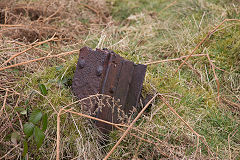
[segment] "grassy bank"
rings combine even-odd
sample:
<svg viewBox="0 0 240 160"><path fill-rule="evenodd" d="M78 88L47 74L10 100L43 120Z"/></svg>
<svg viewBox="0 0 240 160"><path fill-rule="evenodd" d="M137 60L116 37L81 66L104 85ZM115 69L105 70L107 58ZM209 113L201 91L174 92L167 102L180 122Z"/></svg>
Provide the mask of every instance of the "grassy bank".
<svg viewBox="0 0 240 160"><path fill-rule="evenodd" d="M92 48L109 48L124 57L137 63L148 64L143 90L143 97L146 98L157 93L161 94L170 105L178 114L177 115L158 97L136 123L134 128L112 154L111 159L159 159L163 158L174 159L239 159L240 147L240 120L239 116L240 56L240 21L240 2L236 0L219 1L215 0L179 0L175 1L159 0L137 0L129 1L125 0L87 1L79 2L62 0L58 2L43 2L53 7L42 7L47 12L42 14L43 22L30 20L25 14L20 15L24 19L23 23L16 21L8 25L25 25L29 27L35 23L45 25L45 27L58 29L55 35L58 39L38 46L18 56L6 66L49 55L54 55L79 49L84 46L88 46ZM54 159L56 155L57 111L77 99L73 97L70 86L78 57L78 51L70 55L26 64L1 71L1 104L4 108L0 121L3 126L0 130L3 136L0 145L0 156L13 157L13 159L20 158L24 147L23 142L26 138L22 125L29 121L29 116L34 110L39 109L48 116L48 126L45 132L45 138L41 148L37 149L33 136L27 139L29 147L27 157L31 159ZM109 143L104 147L99 144L99 134L85 118L67 113L61 117L61 143L60 154L61 158L69 159L77 157L81 159L103 159L121 136L122 132L118 130L114 131L110 134ZM2 43L0 53L4 56L0 59L1 65L13 55L22 51L32 43L29 39L20 37L21 43L28 46L13 43L11 38L6 33L10 28L5 27L2 33ZM184 60L207 35L207 39L196 50L191 58L177 71L178 67L182 64ZM46 33L38 35L43 41L53 36L54 29ZM234 19L225 22L210 34L209 33L225 19ZM40 6L39 1L31 1L32 8ZM46 96L41 89L40 84L44 85L47 90ZM78 105L73 105L72 108L81 112ZM12 133L17 133L18 137L15 142ZM8 153L13 146L18 146L13 150ZM30 1L21 1L17 3L25 3Z"/></svg>

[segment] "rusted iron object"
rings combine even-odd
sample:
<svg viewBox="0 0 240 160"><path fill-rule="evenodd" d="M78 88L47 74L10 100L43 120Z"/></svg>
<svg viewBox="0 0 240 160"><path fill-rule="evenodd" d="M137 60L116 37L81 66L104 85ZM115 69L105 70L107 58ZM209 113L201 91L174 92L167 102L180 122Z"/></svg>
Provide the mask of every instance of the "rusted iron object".
<svg viewBox="0 0 240 160"><path fill-rule="evenodd" d="M110 50L106 49L101 50L99 49L93 50L87 47L83 47L85 48L80 49L79 57L76 69L74 76L72 85L73 93L80 99L87 97L91 95L100 94L108 95L116 99L120 100L118 104L125 115L129 115L131 110L138 105L143 83L147 66L140 64L135 64L129 60L125 60L124 58ZM97 112L96 117L110 122L119 123L119 113L116 108L107 107L103 107ZM106 124L98 121L96 121L96 125L103 133L107 133L112 130L112 126ZM98 106L97 102L94 107L90 104L88 109L94 112ZM103 103L109 103L106 99Z"/></svg>

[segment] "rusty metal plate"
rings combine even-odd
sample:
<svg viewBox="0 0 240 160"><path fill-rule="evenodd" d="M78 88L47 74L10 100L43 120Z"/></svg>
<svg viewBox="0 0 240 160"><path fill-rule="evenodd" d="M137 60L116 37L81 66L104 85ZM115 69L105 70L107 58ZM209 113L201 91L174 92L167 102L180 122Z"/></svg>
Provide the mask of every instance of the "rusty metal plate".
<svg viewBox="0 0 240 160"><path fill-rule="evenodd" d="M119 102L116 106L120 107L124 114L128 115L133 108L133 107L137 107L139 100L141 92L147 66L140 64L135 64L132 62L124 59L124 58L110 50L104 49L103 50L97 49L95 51L87 47L85 47L80 50L79 57L76 69L74 76L72 85L73 93L80 99L87 97L90 95L99 94L109 95L115 99L119 99ZM95 116L101 119L116 123L120 123L119 118L119 108L102 107ZM112 126L96 121L96 125L103 133L107 133L112 130ZM95 107L89 105L89 110L96 110L98 103ZM110 103L108 102L103 100L103 103ZM115 106L115 104L111 104L109 105Z"/></svg>

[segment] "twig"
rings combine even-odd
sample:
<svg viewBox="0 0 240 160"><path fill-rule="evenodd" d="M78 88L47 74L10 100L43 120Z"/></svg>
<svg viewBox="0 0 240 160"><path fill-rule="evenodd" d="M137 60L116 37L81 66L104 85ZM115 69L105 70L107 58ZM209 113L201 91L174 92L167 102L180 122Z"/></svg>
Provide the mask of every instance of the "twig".
<svg viewBox="0 0 240 160"><path fill-rule="evenodd" d="M131 129L132 127L135 123L140 117L147 108L156 97L160 95L156 94L145 106L133 121L129 126L126 131L125 131L121 137L111 150L106 156L104 159L105 160L107 160L111 155L114 151L124 138Z"/></svg>
<svg viewBox="0 0 240 160"><path fill-rule="evenodd" d="M175 75L179 70L185 63L193 54L209 37L214 33L215 33L216 30L226 22L231 21L236 21L240 22L240 19L226 19L224 20L211 31L201 40L203 41L199 41L201 42L197 44L197 45L193 50L186 58L182 64L181 62L181 64L175 72Z"/></svg>
<svg viewBox="0 0 240 160"><path fill-rule="evenodd" d="M122 126L120 127L126 126L122 124L118 124L114 123L101 119L91 116L81 113L73 111L70 109L71 110L62 109L61 112L64 111L65 111L65 114L67 112L81 116L86 118L96 120L110 125L117 126ZM64 113L59 114L61 115Z"/></svg>
<svg viewBox="0 0 240 160"><path fill-rule="evenodd" d="M174 5L176 2L177 4L177 0L175 0L175 1L171 3L161 10L159 11L162 12L167 9Z"/></svg>
<svg viewBox="0 0 240 160"><path fill-rule="evenodd" d="M68 55L72 54L76 52L79 52L79 50L74 50L72 51L66 52L55 55L47 56L36 59L31 60L24 62L8 66L1 68L0 67L0 71L11 68L18 66L24 65L30 63L46 59L50 58L54 58Z"/></svg>
<svg viewBox="0 0 240 160"><path fill-rule="evenodd" d="M3 66L9 62L16 57L28 51L28 50L32 50L31 49L45 43L56 39L57 38L53 38L53 37L49 39L38 43L20 52L12 56L1 65Z"/></svg>
<svg viewBox="0 0 240 160"><path fill-rule="evenodd" d="M19 93L14 90L10 88L4 88L0 87L1 90L9 91L9 92L13 92L15 94L20 95L20 93ZM11 90L12 90L13 91L11 91Z"/></svg>
<svg viewBox="0 0 240 160"><path fill-rule="evenodd" d="M52 14L42 21L44 22L44 23L51 18L56 15L59 11L63 9L63 6L60 7Z"/></svg>
<svg viewBox="0 0 240 160"><path fill-rule="evenodd" d="M71 103L60 109L66 109L66 108L71 106L75 104L83 101L91 98L100 96L104 96L108 98L113 98L111 96L102 94L94 94L96 95L91 95L87 97L81 99Z"/></svg>
<svg viewBox="0 0 240 160"><path fill-rule="evenodd" d="M3 105L0 111L0 118L2 116L3 112L3 110L5 110L6 101L8 96L8 90L7 88L4 98Z"/></svg>
<svg viewBox="0 0 240 160"><path fill-rule="evenodd" d="M0 27L24 27L26 25L18 24L12 25L6 24L0 24Z"/></svg>
<svg viewBox="0 0 240 160"><path fill-rule="evenodd" d="M78 3L81 5L89 9L95 13L95 15L96 13L99 18L103 18L104 21L108 20L107 19L103 13L98 9L96 9L88 5L83 3ZM101 16L103 17L100 17Z"/></svg>
<svg viewBox="0 0 240 160"><path fill-rule="evenodd" d="M23 43L21 43L17 41L13 41L13 43L15 43L22 46L18 47L12 48L6 48L0 49L0 51L3 50L16 49L30 46ZM33 50L34 49L38 51L40 51L40 53L43 52L47 54L49 54L49 51L46 51L44 50L33 46ZM57 57L64 62L67 60L61 59L63 58ZM34 44L34 42L31 44L29 45L32 45ZM54 40L57 41L58 41L58 39Z"/></svg>
<svg viewBox="0 0 240 160"><path fill-rule="evenodd" d="M0 49L0 51L3 51L17 49L24 48L26 46L18 46L20 47L16 47L4 48Z"/></svg>
<svg viewBox="0 0 240 160"><path fill-rule="evenodd" d="M56 160L60 160L60 121L61 119L60 118L61 110L60 110L57 116L57 140L56 155Z"/></svg>
<svg viewBox="0 0 240 160"><path fill-rule="evenodd" d="M0 157L0 160L3 159L16 148L21 144L19 144L17 145L7 152L4 156Z"/></svg>
<svg viewBox="0 0 240 160"><path fill-rule="evenodd" d="M99 16L99 12L95 9L92 7L88 5L83 3L78 3L81 5L91 10Z"/></svg>

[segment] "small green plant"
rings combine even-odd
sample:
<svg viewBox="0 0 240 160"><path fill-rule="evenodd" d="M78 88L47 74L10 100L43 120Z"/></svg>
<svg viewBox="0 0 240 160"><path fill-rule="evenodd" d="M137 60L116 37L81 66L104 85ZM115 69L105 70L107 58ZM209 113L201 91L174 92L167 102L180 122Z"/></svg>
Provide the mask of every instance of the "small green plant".
<svg viewBox="0 0 240 160"><path fill-rule="evenodd" d="M43 114L40 110L35 110L30 114L29 121L25 123L23 127L24 133L26 136L23 144L24 146L23 157L25 156L28 150L28 145L27 141L33 139L31 138L32 136L34 137L34 141L38 149L40 148L43 143L45 136L44 132L46 131L47 127L47 122L48 124L47 118L48 120L47 114ZM42 126L41 128L40 130L40 126Z"/></svg>
<svg viewBox="0 0 240 160"><path fill-rule="evenodd" d="M48 119L47 114L44 114L41 110L37 109L33 110L29 117L29 121L24 124L23 127L24 134L26 135L23 142L24 149L22 155L24 158L28 151L28 140L29 142L32 138L33 136L34 140L34 141L37 147L37 149L39 149L43 143L45 136L44 132L46 131L48 123ZM47 90L45 85L43 84L39 84L39 88L42 95L46 96L47 94ZM41 125L41 129L40 127Z"/></svg>
<svg viewBox="0 0 240 160"><path fill-rule="evenodd" d="M47 94L47 90L45 85L43 84L39 84L39 88L42 95L46 96Z"/></svg>

